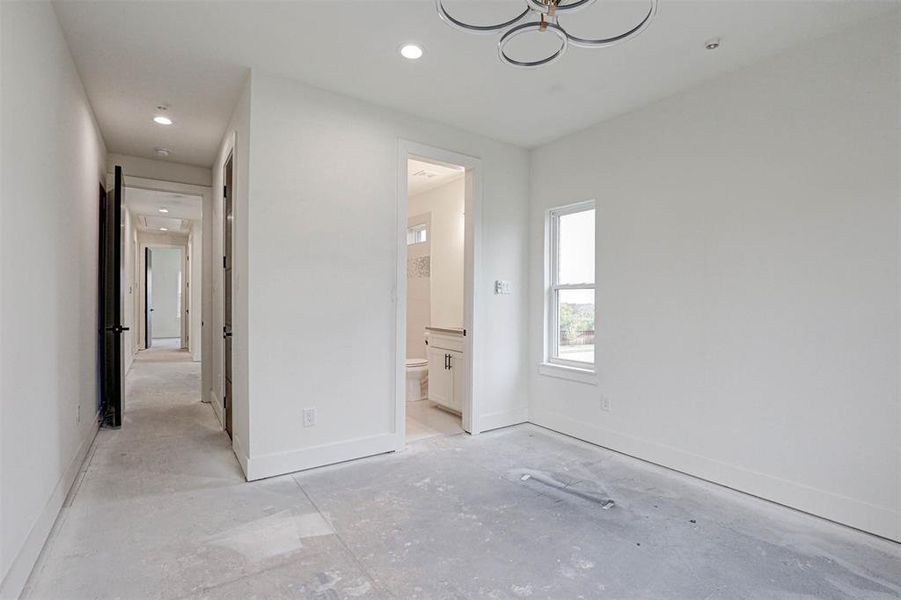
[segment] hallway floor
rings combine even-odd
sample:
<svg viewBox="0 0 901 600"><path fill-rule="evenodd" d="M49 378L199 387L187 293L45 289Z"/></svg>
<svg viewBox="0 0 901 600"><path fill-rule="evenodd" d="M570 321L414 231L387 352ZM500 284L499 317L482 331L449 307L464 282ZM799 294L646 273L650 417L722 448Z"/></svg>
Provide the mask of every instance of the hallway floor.
<svg viewBox="0 0 901 600"><path fill-rule="evenodd" d="M183 351L153 350L141 353L129 374L125 423L119 431L102 430L25 593L32 599L126 598L401 598L529 598L742 599L816 598L897 599L901 593L901 547L885 541L530 426L514 427L477 436L457 435L423 439L396 453L252 483L244 483L237 463L210 407L199 402L199 367Z"/></svg>

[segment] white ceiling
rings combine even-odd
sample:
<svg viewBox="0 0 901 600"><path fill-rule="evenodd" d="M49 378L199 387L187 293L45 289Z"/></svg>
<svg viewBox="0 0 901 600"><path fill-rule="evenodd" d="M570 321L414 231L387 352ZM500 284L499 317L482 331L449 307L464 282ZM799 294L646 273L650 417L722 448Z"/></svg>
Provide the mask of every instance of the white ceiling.
<svg viewBox="0 0 901 600"><path fill-rule="evenodd" d="M124 196L125 204L135 217L138 228L145 231L158 232L164 227L171 233L187 233L190 229L192 222L202 220L202 200L201 196L195 196L126 187ZM161 213L159 209L166 209L168 213Z"/></svg>
<svg viewBox="0 0 901 600"><path fill-rule="evenodd" d="M436 164L413 159L408 159L407 195L415 195L436 188L464 175L465 171L460 167L454 167Z"/></svg>
<svg viewBox="0 0 901 600"><path fill-rule="evenodd" d="M174 2L58 1L55 6L110 151L156 159L152 148L163 145L173 152L167 160L210 167L248 68L256 68L528 147L534 146L661 98L706 79L756 61L802 42L839 30L889 10L895 2L804 0L661 0L657 21L638 39L600 51L572 47L558 63L536 70L520 70L501 64L496 57L496 36L473 36L450 28L437 17L433 0ZM644 0L604 0L562 22L577 34L615 30L641 10ZM473 19L514 12L524 0L448 0L448 8ZM397 47L408 40L421 43L426 54L416 62L400 58ZM175 124L165 129L150 122L157 104L168 104ZM703 49L705 39L722 36L722 48L713 52Z"/></svg>

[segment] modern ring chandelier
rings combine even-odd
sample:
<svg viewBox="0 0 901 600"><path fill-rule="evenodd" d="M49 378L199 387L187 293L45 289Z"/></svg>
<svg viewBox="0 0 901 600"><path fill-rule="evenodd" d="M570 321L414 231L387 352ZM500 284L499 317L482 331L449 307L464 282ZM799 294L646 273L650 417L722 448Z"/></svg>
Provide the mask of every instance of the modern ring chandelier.
<svg viewBox="0 0 901 600"><path fill-rule="evenodd" d="M518 67L533 68L549 64L561 58L570 45L585 48L599 48L608 47L635 37L645 30L651 23L657 11L658 0L647 0L649 7L647 12L639 23L623 33L611 37L597 38L585 38L575 36L566 31L560 22L560 17L569 18L569 15L594 4L596 0L525 0L525 9L513 18L500 23L488 25L475 25L464 23L450 14L444 5L443 0L435 0L439 16L451 26L465 32L490 35L502 33L498 43L498 54L501 62ZM511 57L507 52L507 47L512 40L524 34L534 31L548 33L556 37L559 43L558 49L547 57L536 60L519 60Z"/></svg>

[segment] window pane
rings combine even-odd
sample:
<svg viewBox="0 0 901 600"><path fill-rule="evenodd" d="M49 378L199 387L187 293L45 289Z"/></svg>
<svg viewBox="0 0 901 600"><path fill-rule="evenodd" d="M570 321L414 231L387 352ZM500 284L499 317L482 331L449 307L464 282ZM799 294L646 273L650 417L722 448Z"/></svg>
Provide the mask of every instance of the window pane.
<svg viewBox="0 0 901 600"><path fill-rule="evenodd" d="M594 364L595 304L595 291L591 290L558 290L558 354L557 358Z"/></svg>
<svg viewBox="0 0 901 600"><path fill-rule="evenodd" d="M427 226L423 224L408 227L407 232L407 245L410 245L427 242Z"/></svg>
<svg viewBox="0 0 901 600"><path fill-rule="evenodd" d="M595 279L595 209L560 216L558 230L558 283L565 284L594 283Z"/></svg>

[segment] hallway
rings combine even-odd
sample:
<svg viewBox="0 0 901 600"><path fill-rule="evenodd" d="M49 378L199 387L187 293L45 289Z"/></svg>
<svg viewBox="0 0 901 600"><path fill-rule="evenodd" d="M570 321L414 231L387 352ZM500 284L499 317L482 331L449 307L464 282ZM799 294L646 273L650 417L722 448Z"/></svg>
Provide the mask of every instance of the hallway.
<svg viewBox="0 0 901 600"><path fill-rule="evenodd" d="M157 348L139 352L127 377L124 423L120 430L101 429L84 468L65 505L23 597L33 599L224 597L250 598L249 584L260 597L273 597L281 576L289 588L308 598L333 587L324 565L341 571L342 584L364 591L370 587L364 576L353 577L354 561L291 477L245 484L227 436L220 428L210 406L200 402L200 364L192 362L187 351Z"/></svg>
<svg viewBox="0 0 901 600"><path fill-rule="evenodd" d="M243 477L231 451L229 439L218 424L210 406L200 402L200 363L192 363L189 352L162 347L139 352L126 379L124 422L120 430L101 429L31 579L25 598L78 598L102 595L128 597L140 595L168 597L181 592L167 589L167 579L180 552L169 553L169 548L183 545L196 531L201 506L213 507L222 489L243 484Z"/></svg>

